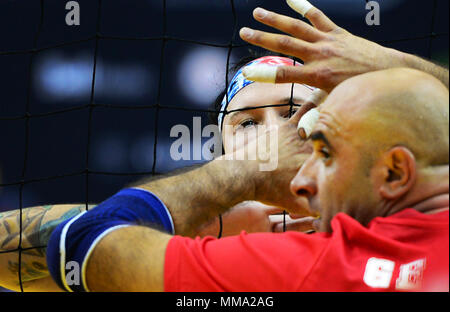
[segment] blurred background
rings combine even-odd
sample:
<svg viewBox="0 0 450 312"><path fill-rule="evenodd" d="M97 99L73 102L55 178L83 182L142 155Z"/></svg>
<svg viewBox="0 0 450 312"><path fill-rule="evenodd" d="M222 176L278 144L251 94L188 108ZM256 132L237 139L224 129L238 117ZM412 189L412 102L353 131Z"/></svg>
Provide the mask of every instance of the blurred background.
<svg viewBox="0 0 450 312"><path fill-rule="evenodd" d="M80 26L68 26L65 22L67 0L0 0L0 212L34 205L64 203L98 203L128 183L153 174L161 173L207 160L187 161L173 161L169 153L171 144L177 139L169 136L173 125L182 124L192 128L193 117L201 117L203 125L208 124L207 111L217 95L226 85L227 58L232 63L247 55L249 47L236 34L243 25L268 30L251 19L252 10L259 6L294 17L300 17L282 0L104 0L78 0L80 7ZM449 0L380 0L381 18L379 26L367 26L366 21L366 0L311 0L313 4L320 8L339 25L355 34L405 52L412 53L448 66L449 53L448 20Z"/></svg>

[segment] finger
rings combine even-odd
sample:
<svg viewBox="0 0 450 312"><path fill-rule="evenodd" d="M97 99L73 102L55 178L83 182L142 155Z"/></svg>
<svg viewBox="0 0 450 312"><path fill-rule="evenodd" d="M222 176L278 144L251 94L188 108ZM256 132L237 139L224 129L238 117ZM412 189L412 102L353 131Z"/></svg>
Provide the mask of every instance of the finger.
<svg viewBox="0 0 450 312"><path fill-rule="evenodd" d="M325 38L324 34L310 25L300 20L296 19L272 12L266 10L261 8L256 8L253 13L254 18L258 21L264 24L272 27L289 34L297 38L310 42L315 42Z"/></svg>
<svg viewBox="0 0 450 312"><path fill-rule="evenodd" d="M298 122L297 129L300 137L305 140L308 139L319 117L320 111L316 108L324 101L328 95L328 93L320 89L315 89L306 101L306 104L302 105L303 110L299 113L300 117L296 116L298 119ZM294 119L295 122L297 119Z"/></svg>
<svg viewBox="0 0 450 312"><path fill-rule="evenodd" d="M324 32L330 32L337 29L338 27L335 23L330 20L322 11L314 7L312 7L305 16L316 28Z"/></svg>
<svg viewBox="0 0 450 312"><path fill-rule="evenodd" d="M327 92L318 88L316 88L307 99L306 102L307 103L312 103L316 105L316 106L320 106L325 100L327 98L328 94Z"/></svg>
<svg viewBox="0 0 450 312"><path fill-rule="evenodd" d="M310 70L309 66L281 66L277 67L276 75L275 79L276 83L303 83L315 87L315 73Z"/></svg>
<svg viewBox="0 0 450 312"><path fill-rule="evenodd" d="M330 78L329 78L331 74L327 71L317 66L310 64L303 66L280 66L276 67L275 83L295 83L304 84L321 89L327 93L329 93L334 87L333 85L334 81Z"/></svg>
<svg viewBox="0 0 450 312"><path fill-rule="evenodd" d="M269 218L270 222L275 225L275 224L282 223L285 217L286 219L286 221L291 220L288 215L284 216L281 214L277 215L270 215Z"/></svg>
<svg viewBox="0 0 450 312"><path fill-rule="evenodd" d="M300 137L304 140L308 139L312 132L318 120L320 115L319 111L315 108L313 108L303 115L298 124L297 129Z"/></svg>
<svg viewBox="0 0 450 312"><path fill-rule="evenodd" d="M289 120L290 123L295 123L293 124L298 125L299 122L304 115L310 110L316 107L316 106L314 103L308 102L300 106L300 108L293 114Z"/></svg>
<svg viewBox="0 0 450 312"><path fill-rule="evenodd" d="M232 210L239 210L237 209L247 210L251 209L254 210L258 210L262 211L267 215L277 214L283 212L283 209L279 207L270 205L267 205L257 201L244 201L233 207Z"/></svg>
<svg viewBox="0 0 450 312"><path fill-rule="evenodd" d="M334 30L339 27L333 23L324 13L315 7L310 4L307 0L287 0L287 3L292 9L301 14L305 17L318 29L324 32L329 32Z"/></svg>
<svg viewBox="0 0 450 312"><path fill-rule="evenodd" d="M286 35L276 34L255 30L245 27L240 30L240 37L244 40L254 45L276 52L297 57L306 62L312 58L317 52L317 48L311 43Z"/></svg>
<svg viewBox="0 0 450 312"><path fill-rule="evenodd" d="M301 214L289 213L289 217L292 219L298 219L305 218L305 216Z"/></svg>
<svg viewBox="0 0 450 312"><path fill-rule="evenodd" d="M311 223L317 218L311 217L305 217L304 215L295 219L289 214L286 214L285 216L282 214L276 214L274 215L270 215L269 218L270 222L274 223L287 222L292 222L296 221L300 223Z"/></svg>
<svg viewBox="0 0 450 312"><path fill-rule="evenodd" d="M263 211L268 215L272 214L281 213L283 212L283 209L279 207L271 205L267 205L263 203L256 201L246 201L234 207L238 207L246 209L253 209Z"/></svg>
<svg viewBox="0 0 450 312"><path fill-rule="evenodd" d="M244 68L243 73L244 77L248 80L259 82L280 83L295 83L306 84L312 86L316 86L316 80L315 78L316 74L307 66L273 66L262 64Z"/></svg>
<svg viewBox="0 0 450 312"><path fill-rule="evenodd" d="M285 222L276 222L272 224L272 231L278 233L280 233L286 231L284 230L289 231L308 232L312 230L314 230L313 224L314 220L313 218L303 218L305 219L293 220L288 220L284 223Z"/></svg>
<svg viewBox="0 0 450 312"><path fill-rule="evenodd" d="M314 7L306 13L305 17L318 29L324 32L329 32L335 30L339 27L331 20L320 10Z"/></svg>
<svg viewBox="0 0 450 312"><path fill-rule="evenodd" d="M268 215L272 215L279 214L283 213L283 209L279 208L281 207L271 206L266 206L261 209Z"/></svg>

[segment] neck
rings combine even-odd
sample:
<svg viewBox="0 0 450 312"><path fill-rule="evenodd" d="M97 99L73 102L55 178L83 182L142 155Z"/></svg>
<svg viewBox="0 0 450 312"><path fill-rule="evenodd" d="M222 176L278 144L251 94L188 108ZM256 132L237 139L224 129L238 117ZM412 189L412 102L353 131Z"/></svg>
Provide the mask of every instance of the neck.
<svg viewBox="0 0 450 312"><path fill-rule="evenodd" d="M418 175L417 181L412 189L397 203L395 208L390 211L395 212L408 208L412 208L420 212L428 214L437 213L444 210L448 210L449 206L449 166L447 165L430 167L421 170Z"/></svg>
<svg viewBox="0 0 450 312"><path fill-rule="evenodd" d="M427 199L411 207L414 209L420 212L422 212L428 214L432 214L441 212L449 209L449 194L444 194L440 195L437 195Z"/></svg>

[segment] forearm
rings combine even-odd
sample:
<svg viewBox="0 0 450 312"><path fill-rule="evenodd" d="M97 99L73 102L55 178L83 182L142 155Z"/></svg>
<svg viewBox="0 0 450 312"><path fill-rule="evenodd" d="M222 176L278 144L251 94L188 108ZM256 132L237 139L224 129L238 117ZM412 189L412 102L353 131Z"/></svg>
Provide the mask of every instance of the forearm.
<svg viewBox="0 0 450 312"><path fill-rule="evenodd" d="M253 184L249 182L251 180L248 175L250 171L248 167L257 164L250 161L229 161L221 158L208 163L196 169L183 174L164 178L136 186L148 190L149 190L161 199L169 210L173 220L176 234L188 236L192 236L197 230L202 225L209 222L219 214L223 213L236 204L246 200L252 200L254 196Z"/></svg>
<svg viewBox="0 0 450 312"><path fill-rule="evenodd" d="M0 213L0 285L4 286L11 289L20 290L19 271L20 266L20 276L24 290L31 286L31 281L39 280L44 278L49 277L45 256L46 246L53 229L60 223L80 213L85 210L86 205L49 205L22 209L22 211L16 210ZM19 245L22 251L20 253L21 260L19 265ZM34 282L33 287L36 286Z"/></svg>
<svg viewBox="0 0 450 312"><path fill-rule="evenodd" d="M112 289L129 290L163 290L163 274L165 249L173 233L188 236L201 225L239 203L252 200L270 203L277 207L290 207L293 212L303 211L304 207L289 190L289 183L303 162L305 156L304 152L310 149L299 138L296 126L298 119L293 119L287 123L264 133L245 146L248 151L256 151L256 147L262 147L261 141L271 135L277 134L279 139L273 141L266 150L277 148L276 165L272 172L260 167L264 160L245 161L218 159L183 174L172 175L124 189L86 213L62 223L53 231L47 247L47 259L50 273L61 288L73 291L106 290ZM66 268L69 263L78 265L80 269L74 272ZM73 275L78 277L76 282L72 279ZM105 258L110 261L104 265Z"/></svg>
<svg viewBox="0 0 450 312"><path fill-rule="evenodd" d="M137 226L131 226L114 231L103 238L96 246L88 262L86 269L86 278L88 287L90 291L124 291L128 292L139 291L158 291L160 292L164 290L164 265L166 248L172 236L160 232L147 227ZM133 242L132 247L129 242Z"/></svg>
<svg viewBox="0 0 450 312"><path fill-rule="evenodd" d="M401 53L401 64L403 64L407 67L419 70L427 73L435 77L441 81L449 89L449 71L448 69L421 58L417 56L405 53Z"/></svg>
<svg viewBox="0 0 450 312"><path fill-rule="evenodd" d="M69 290L162 290L162 282L165 247L170 239L173 233L188 235L197 229L201 224L238 203L247 199L251 199L255 192L250 179L251 173L256 174L251 161L235 161L215 160L197 169L182 174L169 176L138 185L133 189L128 187L103 202L88 212L60 223L52 232L46 253L50 273L60 287ZM78 263L78 281L71 281L72 272L67 267L68 263ZM114 274L110 273L109 268L114 268Z"/></svg>

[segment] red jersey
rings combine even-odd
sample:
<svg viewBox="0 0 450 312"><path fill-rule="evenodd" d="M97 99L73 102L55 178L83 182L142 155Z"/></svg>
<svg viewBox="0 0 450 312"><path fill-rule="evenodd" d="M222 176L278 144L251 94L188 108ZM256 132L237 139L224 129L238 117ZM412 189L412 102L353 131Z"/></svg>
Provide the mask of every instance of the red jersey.
<svg viewBox="0 0 450 312"><path fill-rule="evenodd" d="M247 234L243 232L238 236L216 239L211 237L191 239L179 236L172 237L167 247L165 262L165 291L220 291L245 292L262 291L266 292L321 291L449 291L449 210L435 214L424 214L412 209L406 209L389 217L377 217L366 227L347 215L340 213L334 217L331 223L333 231L329 233L304 234L299 232Z"/></svg>

